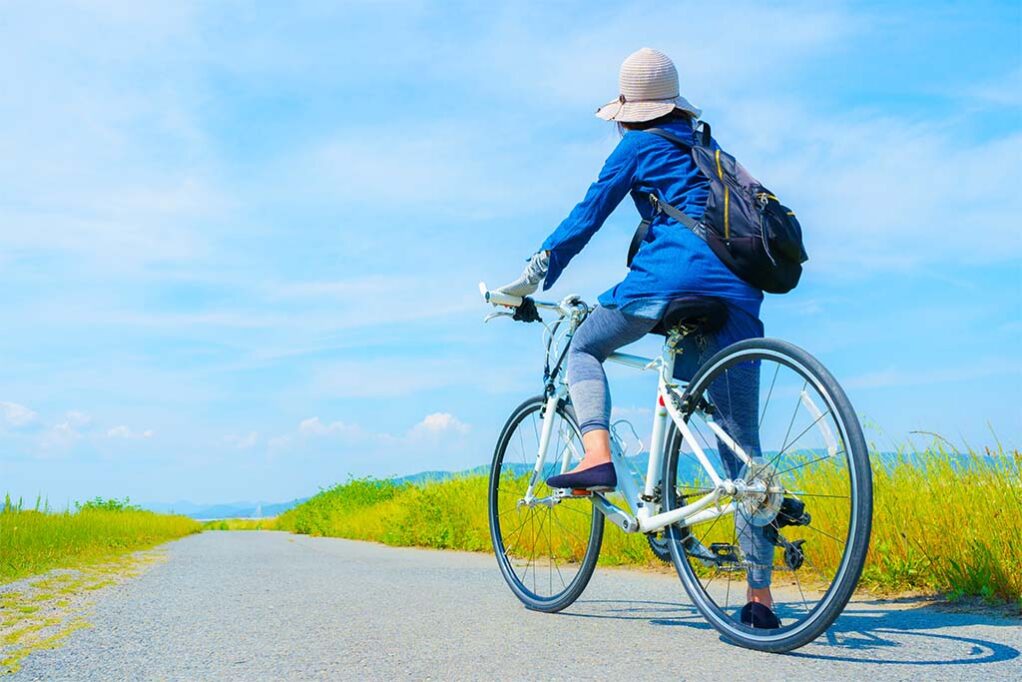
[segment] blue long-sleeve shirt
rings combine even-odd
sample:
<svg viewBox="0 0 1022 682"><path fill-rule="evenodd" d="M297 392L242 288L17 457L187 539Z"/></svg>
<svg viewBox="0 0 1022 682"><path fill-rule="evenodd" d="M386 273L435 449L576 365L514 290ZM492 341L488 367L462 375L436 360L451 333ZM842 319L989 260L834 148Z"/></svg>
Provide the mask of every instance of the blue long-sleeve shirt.
<svg viewBox="0 0 1022 682"><path fill-rule="evenodd" d="M734 275L702 240L690 230L662 213L654 216L648 196L651 192L695 219L701 218L709 192L709 181L701 174L688 151L661 137L641 131L629 131L622 138L584 198L540 247L551 252L544 290L552 286L570 260L577 255L629 191L642 218L652 218L651 226L632 263L625 279L598 297L601 305L645 317L659 317L669 301L682 296L693 295L718 297L758 318L763 293ZM694 133L686 122L672 122L662 127L683 139L691 139Z"/></svg>

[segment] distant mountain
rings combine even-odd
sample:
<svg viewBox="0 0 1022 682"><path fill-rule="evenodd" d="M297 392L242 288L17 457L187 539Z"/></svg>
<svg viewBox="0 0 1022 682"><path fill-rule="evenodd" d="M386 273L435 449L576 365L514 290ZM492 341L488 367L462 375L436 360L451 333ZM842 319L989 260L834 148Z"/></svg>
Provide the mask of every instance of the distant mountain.
<svg viewBox="0 0 1022 682"><path fill-rule="evenodd" d="M432 470L404 476L391 479L393 483L400 484L410 483L417 485L448 480L452 478L473 475L488 474L490 470L490 465L481 465L474 468L455 472Z"/></svg>
<svg viewBox="0 0 1022 682"><path fill-rule="evenodd" d="M307 497L284 502L248 501L200 505L187 501L179 501L171 503L154 502L141 504L142 508L161 513L172 513L179 514L200 520L231 518L259 518L276 516L306 501Z"/></svg>

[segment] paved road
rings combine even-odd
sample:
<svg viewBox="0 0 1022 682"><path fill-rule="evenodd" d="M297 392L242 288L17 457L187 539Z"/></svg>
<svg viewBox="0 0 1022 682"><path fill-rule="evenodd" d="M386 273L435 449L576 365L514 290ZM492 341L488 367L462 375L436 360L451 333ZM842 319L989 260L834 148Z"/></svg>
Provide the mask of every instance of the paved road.
<svg viewBox="0 0 1022 682"><path fill-rule="evenodd" d="M75 633L61 649L33 654L13 680L120 679L218 680L387 678L478 679L545 679L575 676L620 678L804 680L865 679L1022 679L1022 620L953 613L907 604L854 603L827 638L786 656L761 654L724 644L688 604L676 579L665 575L600 568L581 601L557 616L525 611L507 590L490 555L389 548L365 543L264 532L215 532L192 536L169 545L169 559L140 577L110 589L100 600L91 618L95 627Z"/></svg>

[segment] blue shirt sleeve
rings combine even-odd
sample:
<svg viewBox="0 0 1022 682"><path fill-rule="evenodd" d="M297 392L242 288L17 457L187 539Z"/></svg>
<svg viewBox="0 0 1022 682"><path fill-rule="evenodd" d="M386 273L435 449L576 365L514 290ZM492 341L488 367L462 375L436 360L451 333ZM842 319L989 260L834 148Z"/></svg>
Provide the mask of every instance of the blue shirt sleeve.
<svg viewBox="0 0 1022 682"><path fill-rule="evenodd" d="M543 243L540 249L550 251L549 265L543 288L545 290L551 287L572 258L579 253L631 189L637 166L639 135L626 134L608 158L596 181L590 187L582 201L576 205L569 215Z"/></svg>

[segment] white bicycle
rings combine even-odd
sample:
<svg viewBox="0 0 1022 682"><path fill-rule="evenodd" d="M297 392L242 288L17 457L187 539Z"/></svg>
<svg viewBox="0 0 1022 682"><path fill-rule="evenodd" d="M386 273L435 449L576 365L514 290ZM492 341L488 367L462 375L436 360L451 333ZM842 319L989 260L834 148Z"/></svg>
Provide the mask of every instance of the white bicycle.
<svg viewBox="0 0 1022 682"><path fill-rule="evenodd" d="M611 425L612 459L619 483L615 493L550 489L545 479L572 469L585 453L564 380L564 363L573 334L591 310L577 295L553 304L492 292L479 285L486 301L504 309L490 313L485 320L503 316L544 323L546 356L543 394L528 399L514 410L500 434L493 457L488 503L491 538L501 572L514 594L530 609L556 613L578 599L593 574L602 545L605 518L627 533L645 534L654 553L672 562L694 606L729 642L759 650L783 653L804 645L822 634L840 614L856 587L868 549L872 511L872 485L866 445L855 412L835 379L816 359L792 344L769 338L744 340L718 351L686 382L675 379L674 368L687 336L706 334L727 311L718 300L702 298L675 302L659 328L666 339L661 356L651 359L617 351L607 360L659 375L648 452L629 423L620 420ZM766 629L743 625L737 612L745 601L745 572L753 567L742 547L746 535L756 531L772 544L771 590L780 628ZM752 390L758 398L758 432L738 443L727 431L728 415L717 404L730 404L731 391ZM556 318L545 323L538 311L550 311Z"/></svg>

